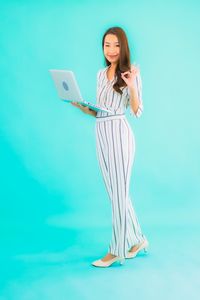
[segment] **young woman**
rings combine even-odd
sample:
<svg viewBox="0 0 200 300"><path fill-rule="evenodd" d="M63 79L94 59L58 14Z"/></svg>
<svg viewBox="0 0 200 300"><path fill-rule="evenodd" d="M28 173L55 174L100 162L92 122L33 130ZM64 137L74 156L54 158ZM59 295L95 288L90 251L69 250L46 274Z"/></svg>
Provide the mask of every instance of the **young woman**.
<svg viewBox="0 0 200 300"><path fill-rule="evenodd" d="M76 103L71 103L75 106L78 107L84 112L96 117L96 127L95 125L97 155L100 167L108 194L111 201L112 213L112 238L108 249L108 253L102 258L92 262L92 265L99 267L108 267L117 261L123 264L126 258L132 258L136 256L138 252L142 250L146 251L148 246L148 242L142 231L136 216L129 193L131 171L134 159L135 151L135 139L131 128L125 116L125 110L130 105L130 114L139 117L143 110L143 105L141 87L142 89L140 72L138 68L130 63L130 54L127 37L123 29L119 27L112 27L105 32L102 40L102 44L105 60L107 67L99 70L97 74L97 104L107 108L113 112L111 113L93 111Z"/></svg>

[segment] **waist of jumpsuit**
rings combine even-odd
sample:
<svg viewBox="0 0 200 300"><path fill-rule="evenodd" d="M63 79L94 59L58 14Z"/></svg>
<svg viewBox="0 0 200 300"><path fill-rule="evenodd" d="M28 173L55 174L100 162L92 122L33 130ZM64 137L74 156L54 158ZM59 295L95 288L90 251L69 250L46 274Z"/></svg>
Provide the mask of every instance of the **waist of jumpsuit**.
<svg viewBox="0 0 200 300"><path fill-rule="evenodd" d="M126 118L124 113L122 114L115 114L106 116L96 117L96 122L100 122L116 119L124 119Z"/></svg>

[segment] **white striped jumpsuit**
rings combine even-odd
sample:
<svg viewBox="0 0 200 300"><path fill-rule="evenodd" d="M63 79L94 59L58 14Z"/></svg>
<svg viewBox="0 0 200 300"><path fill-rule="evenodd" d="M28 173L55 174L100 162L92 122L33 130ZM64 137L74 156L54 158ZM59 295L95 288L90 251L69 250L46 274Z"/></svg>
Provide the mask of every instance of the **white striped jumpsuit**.
<svg viewBox="0 0 200 300"><path fill-rule="evenodd" d="M146 239L142 232L135 213L129 193L131 171L134 159L135 151L135 139L131 128L125 116L125 109L130 106L129 99L130 95L128 87L122 87L123 94L121 95L115 91L112 87L116 79L116 75L112 80L108 80L107 75L108 66L99 70L97 74L97 104L109 109L113 113L101 112L99 111L96 116L95 132L96 134L96 150L100 168L111 203L112 211L112 237L108 249L109 253L119 256L124 258L131 247L140 243ZM138 73L133 84L135 85L140 103L136 115L130 107L130 114L139 117L143 109L141 75Z"/></svg>

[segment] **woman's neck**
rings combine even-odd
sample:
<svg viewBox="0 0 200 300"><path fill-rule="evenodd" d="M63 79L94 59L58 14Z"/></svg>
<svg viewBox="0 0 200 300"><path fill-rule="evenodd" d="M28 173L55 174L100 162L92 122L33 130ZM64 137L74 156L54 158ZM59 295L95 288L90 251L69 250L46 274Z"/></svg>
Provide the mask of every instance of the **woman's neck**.
<svg viewBox="0 0 200 300"><path fill-rule="evenodd" d="M113 63L112 62L109 66L110 69L114 71L116 70L117 64Z"/></svg>

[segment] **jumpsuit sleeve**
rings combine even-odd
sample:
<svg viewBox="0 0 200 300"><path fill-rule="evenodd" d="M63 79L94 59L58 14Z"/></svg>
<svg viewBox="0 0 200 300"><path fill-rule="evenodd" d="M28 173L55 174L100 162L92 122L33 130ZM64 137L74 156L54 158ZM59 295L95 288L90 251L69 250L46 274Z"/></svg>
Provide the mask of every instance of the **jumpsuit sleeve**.
<svg viewBox="0 0 200 300"><path fill-rule="evenodd" d="M127 101L127 103L128 101L127 106L130 106L130 115L137 117L137 118L140 117L143 111L143 107L142 92L142 82L141 78L140 71L139 71L134 80L134 84L133 82L134 87L136 90L137 95L139 100L139 105L138 109L136 113L133 112L131 107L130 104L130 94L129 87L127 90L127 99L128 97Z"/></svg>
<svg viewBox="0 0 200 300"><path fill-rule="evenodd" d="M100 78L101 71L100 69L97 73L96 80L96 101L97 103L98 96L98 92L99 88Z"/></svg>

